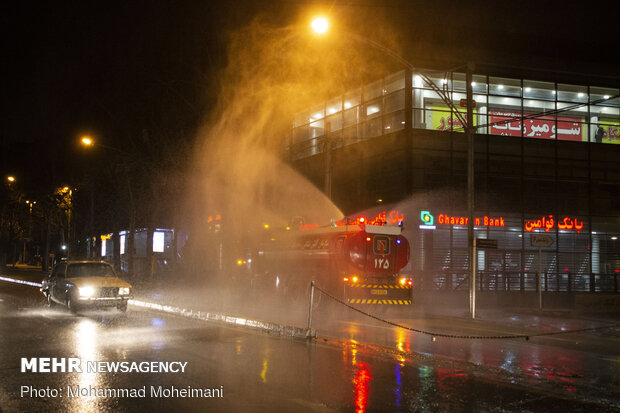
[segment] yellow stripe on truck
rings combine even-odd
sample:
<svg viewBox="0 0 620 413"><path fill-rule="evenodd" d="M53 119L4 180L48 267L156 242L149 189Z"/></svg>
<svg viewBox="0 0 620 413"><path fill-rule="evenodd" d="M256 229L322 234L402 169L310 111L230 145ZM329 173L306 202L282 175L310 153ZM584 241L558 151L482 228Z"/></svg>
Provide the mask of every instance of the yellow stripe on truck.
<svg viewBox="0 0 620 413"><path fill-rule="evenodd" d="M407 290L412 288L411 286L391 285L386 285L364 284L351 284L350 283L349 288L363 288L384 289L403 289Z"/></svg>
<svg viewBox="0 0 620 413"><path fill-rule="evenodd" d="M352 304L364 304L371 305L375 304L384 305L409 305L413 302L410 300L390 300L386 299L382 300L360 299L351 298L347 299L347 303Z"/></svg>

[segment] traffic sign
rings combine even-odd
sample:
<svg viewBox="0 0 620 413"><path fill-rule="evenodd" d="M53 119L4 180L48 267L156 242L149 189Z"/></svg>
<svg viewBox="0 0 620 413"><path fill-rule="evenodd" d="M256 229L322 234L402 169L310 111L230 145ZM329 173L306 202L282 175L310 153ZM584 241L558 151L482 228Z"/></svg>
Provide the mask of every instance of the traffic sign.
<svg viewBox="0 0 620 413"><path fill-rule="evenodd" d="M483 239L479 238L477 239L476 240L476 248L483 249L497 249L498 244L498 240L488 239Z"/></svg>
<svg viewBox="0 0 620 413"><path fill-rule="evenodd" d="M551 246L554 242L553 238L551 236L542 234L530 234L530 238L531 246L536 247L547 247Z"/></svg>

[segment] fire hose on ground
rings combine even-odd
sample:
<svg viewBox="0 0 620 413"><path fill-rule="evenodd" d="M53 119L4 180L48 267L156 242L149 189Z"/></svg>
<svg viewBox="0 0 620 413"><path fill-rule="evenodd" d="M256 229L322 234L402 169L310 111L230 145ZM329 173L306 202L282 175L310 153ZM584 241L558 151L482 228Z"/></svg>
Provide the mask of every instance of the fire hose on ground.
<svg viewBox="0 0 620 413"><path fill-rule="evenodd" d="M325 296L347 308L370 318L389 325L413 332L431 336L434 342L437 337L463 339L524 339L528 342L531 337L537 337L586 332L620 327L619 323L603 326L578 329L557 331L528 334L489 335L466 335L439 333L418 329L380 318L368 312L350 305L315 285L315 281L311 281L308 316L308 337L313 337L312 330L312 317L314 302L314 291L315 289Z"/></svg>

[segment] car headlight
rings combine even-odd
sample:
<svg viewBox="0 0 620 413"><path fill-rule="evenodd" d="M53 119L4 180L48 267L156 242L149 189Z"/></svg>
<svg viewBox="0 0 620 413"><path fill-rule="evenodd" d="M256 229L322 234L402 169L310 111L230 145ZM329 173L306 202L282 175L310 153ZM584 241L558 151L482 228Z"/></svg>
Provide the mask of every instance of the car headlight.
<svg viewBox="0 0 620 413"><path fill-rule="evenodd" d="M124 288L119 288L118 293L120 295L129 295L131 291L132 290L128 287L122 287Z"/></svg>
<svg viewBox="0 0 620 413"><path fill-rule="evenodd" d="M79 289L79 293L80 297L92 297L95 293L95 288L90 286L86 286L88 287L80 287Z"/></svg>

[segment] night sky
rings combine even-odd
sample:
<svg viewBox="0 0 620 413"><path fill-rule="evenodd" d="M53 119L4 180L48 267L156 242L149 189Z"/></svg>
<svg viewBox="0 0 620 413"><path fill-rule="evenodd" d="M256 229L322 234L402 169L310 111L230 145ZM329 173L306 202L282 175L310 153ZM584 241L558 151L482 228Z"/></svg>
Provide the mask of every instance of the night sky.
<svg viewBox="0 0 620 413"><path fill-rule="evenodd" d="M320 3L309 1L277 1L263 2L243 0L233 2L201 1L58 1L54 2L4 1L0 7L2 34L2 109L0 173L24 175L28 187L35 187L45 180L69 179L79 151L75 142L81 134L91 134L110 145L130 152L141 145L144 132L169 140L192 139L204 116L214 109L219 71L225 64L227 39L231 31L244 25L259 13L285 25L300 19L308 10L325 10L365 36L380 38L387 31L392 32L401 52L411 61L448 68L472 59L481 67L493 66L500 72L515 64L529 71L549 71L554 74L588 73L611 85L618 85L618 72L615 62L618 48L617 17L610 21L611 10L605 3L545 2L545 8L535 1L475 3L445 0L429 7L426 1L385 1L355 0Z"/></svg>
<svg viewBox="0 0 620 413"><path fill-rule="evenodd" d="M223 61L226 31L234 24L242 24L242 19L207 2L198 2L190 7L175 2L132 2L14 2L3 6L3 71L3 119L1 133L4 152L2 160L15 169L25 166L33 177L33 167L40 170L50 156L57 160L55 167L61 180L64 165L75 155L75 144L80 134L90 134L106 144L131 152L131 146L143 130L158 131L169 136L190 135L214 97L207 93L217 69Z"/></svg>

